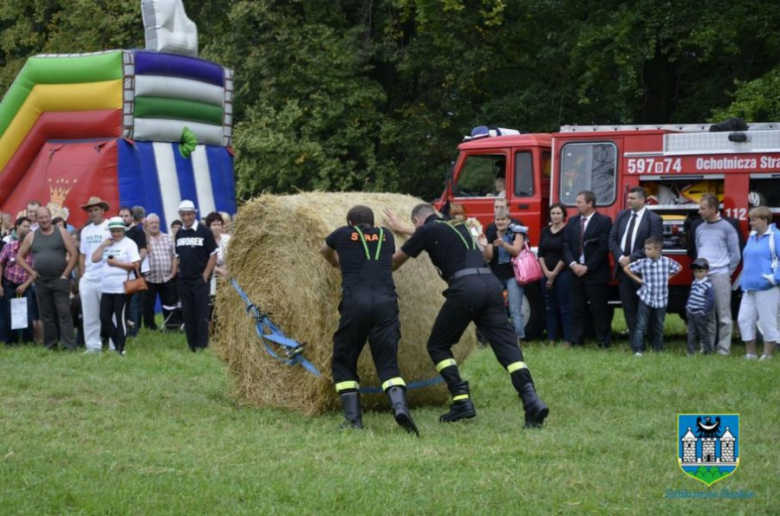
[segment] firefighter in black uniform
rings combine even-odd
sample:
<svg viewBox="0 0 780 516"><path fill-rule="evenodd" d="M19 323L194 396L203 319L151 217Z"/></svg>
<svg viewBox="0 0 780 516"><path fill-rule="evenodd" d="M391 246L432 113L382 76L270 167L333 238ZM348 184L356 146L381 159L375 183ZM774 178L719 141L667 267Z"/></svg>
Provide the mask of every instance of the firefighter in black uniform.
<svg viewBox="0 0 780 516"><path fill-rule="evenodd" d="M531 376L508 319L503 296L503 287L489 268L464 224L456 220L440 218L429 204L420 204L412 212L412 218L416 231L404 226L391 211L386 210L389 224L395 231L413 235L393 257L393 269L397 269L411 257L418 257L422 251L427 251L431 260L450 287L443 292L446 300L437 317L427 344L427 349L437 369L447 384L453 398L449 412L440 417L440 421L449 422L475 417L476 411L470 396L468 383L461 378L450 347L457 343L472 320L488 341L501 365L510 373L511 380L524 405L526 427L541 427L550 410L537 396Z"/></svg>
<svg viewBox="0 0 780 516"><path fill-rule="evenodd" d="M340 267L342 275L342 299L339 306L340 322L333 339L334 344L332 370L336 390L340 396L346 420L342 427L362 428L362 420L357 367L359 357L367 339L382 388L388 397L396 422L410 433L419 434L407 404L405 383L400 374L397 359L398 344L400 336L397 296L392 276L392 258L395 248L393 233L382 228L374 228L374 212L368 207L359 205L350 209L347 215L347 225L336 230L327 237L321 251L325 259L335 267Z"/></svg>

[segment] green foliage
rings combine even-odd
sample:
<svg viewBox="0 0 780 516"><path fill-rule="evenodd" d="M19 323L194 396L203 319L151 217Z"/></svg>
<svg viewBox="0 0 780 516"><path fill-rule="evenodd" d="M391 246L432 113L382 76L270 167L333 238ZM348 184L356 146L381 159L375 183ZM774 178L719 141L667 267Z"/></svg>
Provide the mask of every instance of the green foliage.
<svg viewBox="0 0 780 516"><path fill-rule="evenodd" d="M239 195L245 198L263 192L289 192L301 189L400 191L430 199L439 194L457 143L474 125L494 125L538 132L555 130L562 124L621 123L692 123L738 115L753 121L778 120L780 71L776 64L780 56L780 12L772 2L675 2L668 0L569 2L558 0L344 0L339 2L252 0L184 0L189 16L198 24L201 55L236 70L235 148ZM75 52L144 46L139 2L122 0L6 0L0 4L0 94L6 90L28 57L40 52Z"/></svg>

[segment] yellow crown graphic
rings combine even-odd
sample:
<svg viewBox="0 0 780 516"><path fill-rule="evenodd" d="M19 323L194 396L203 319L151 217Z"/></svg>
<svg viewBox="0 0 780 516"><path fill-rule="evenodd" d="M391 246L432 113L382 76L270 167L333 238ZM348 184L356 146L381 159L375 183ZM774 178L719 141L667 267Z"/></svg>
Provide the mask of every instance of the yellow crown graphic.
<svg viewBox="0 0 780 516"><path fill-rule="evenodd" d="M68 179L58 179L53 182L49 178L50 196L51 204L63 206L68 193L77 182L77 180L73 180L72 184Z"/></svg>

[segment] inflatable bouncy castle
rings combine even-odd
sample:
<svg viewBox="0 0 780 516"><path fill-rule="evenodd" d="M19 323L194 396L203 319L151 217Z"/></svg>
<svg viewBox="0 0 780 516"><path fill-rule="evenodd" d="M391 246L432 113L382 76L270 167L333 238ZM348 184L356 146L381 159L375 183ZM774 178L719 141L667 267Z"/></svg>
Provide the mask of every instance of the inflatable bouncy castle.
<svg viewBox="0 0 780 516"><path fill-rule="evenodd" d="M37 200L78 228L88 221L85 212L77 208L91 196L97 195L111 203L113 213L121 206L139 205L160 216L163 229L178 217L177 208L181 199L193 199L202 217L212 211L236 212L232 141L233 71L197 57L197 31L184 13L180 0L143 0L142 5L146 32L147 50L117 50L88 54L40 55L29 59L0 103L0 211L16 214L25 210L28 201Z"/></svg>

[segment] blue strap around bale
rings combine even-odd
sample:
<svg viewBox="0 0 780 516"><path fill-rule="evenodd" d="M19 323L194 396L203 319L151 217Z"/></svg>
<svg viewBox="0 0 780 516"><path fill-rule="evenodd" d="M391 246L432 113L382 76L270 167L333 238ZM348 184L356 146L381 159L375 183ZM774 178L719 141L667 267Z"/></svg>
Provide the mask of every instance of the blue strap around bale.
<svg viewBox="0 0 780 516"><path fill-rule="evenodd" d="M265 313L261 313L257 306L251 301L235 279L231 278L231 283L246 305L246 311L256 320L255 329L267 352L273 357L286 365L294 365L299 364L315 376L320 378L321 374L313 364L303 357L302 353L303 347L296 341L287 337L270 319ZM435 385L444 381L440 375L429 379L412 382L406 385L406 390L411 390ZM268 343L268 340L285 348L289 357L286 359L278 355ZM380 387L361 387L360 392L366 394L381 394L384 390Z"/></svg>

